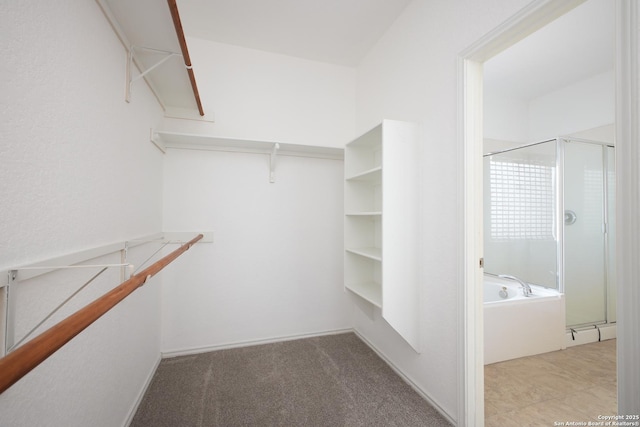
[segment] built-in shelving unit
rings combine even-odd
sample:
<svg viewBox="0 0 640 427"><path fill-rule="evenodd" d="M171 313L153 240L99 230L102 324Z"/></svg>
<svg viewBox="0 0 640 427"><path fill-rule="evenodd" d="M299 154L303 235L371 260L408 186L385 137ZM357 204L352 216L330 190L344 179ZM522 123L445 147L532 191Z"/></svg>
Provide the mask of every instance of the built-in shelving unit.
<svg viewBox="0 0 640 427"><path fill-rule="evenodd" d="M345 221L344 225L345 239L345 288L378 307L382 307L382 248L381 244L382 208L382 127L379 126L345 146Z"/></svg>
<svg viewBox="0 0 640 427"><path fill-rule="evenodd" d="M417 276L417 254L418 191L417 144L418 130L416 124L386 120L383 123L347 144L345 148L345 216L344 222L345 244L345 288L359 297L381 309L383 318L415 349L419 350L419 292Z"/></svg>

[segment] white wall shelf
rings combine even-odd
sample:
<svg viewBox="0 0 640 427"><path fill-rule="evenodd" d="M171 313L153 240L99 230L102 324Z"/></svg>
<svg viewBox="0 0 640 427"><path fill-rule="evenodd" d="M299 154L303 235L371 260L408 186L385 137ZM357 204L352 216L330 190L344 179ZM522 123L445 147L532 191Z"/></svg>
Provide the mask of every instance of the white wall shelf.
<svg viewBox="0 0 640 427"><path fill-rule="evenodd" d="M322 158L340 160L344 158L344 150L341 148L295 144L272 141L229 138L207 135L151 130L151 141L164 152L167 148L241 152L272 154L277 143L277 155Z"/></svg>
<svg viewBox="0 0 640 427"><path fill-rule="evenodd" d="M382 261L382 253L381 248L377 247L361 247L359 248L347 248L346 250L351 253L365 257L370 258L377 261Z"/></svg>
<svg viewBox="0 0 640 427"><path fill-rule="evenodd" d="M386 120L381 124L345 146L345 216L344 223L345 245L345 288L382 310L382 317L418 352L420 348L419 323L418 248L418 169L417 165L418 129L415 124Z"/></svg>
<svg viewBox="0 0 640 427"><path fill-rule="evenodd" d="M213 120L209 117L203 117L204 113L200 114L199 96L195 87L195 77L190 81L191 66L183 34L178 34L173 19L170 6L167 1L147 0L96 0L120 40L128 53L126 91L125 98L128 102L135 97L136 88L142 82L135 82L141 78L145 80L166 112L173 116L178 112L193 119ZM136 75L131 68L136 67L141 71ZM185 46L181 46L181 37Z"/></svg>
<svg viewBox="0 0 640 427"><path fill-rule="evenodd" d="M361 212L347 212L345 215L349 217L371 217L373 218L382 216L382 211L365 211Z"/></svg>
<svg viewBox="0 0 640 427"><path fill-rule="evenodd" d="M380 181L381 178L382 168L379 166L363 172L361 172L351 177L345 178L349 181Z"/></svg>
<svg viewBox="0 0 640 427"><path fill-rule="evenodd" d="M382 301L381 284L374 282L359 282L355 283L351 283L345 286L347 289L365 300L370 303L379 308L383 307L382 306Z"/></svg>

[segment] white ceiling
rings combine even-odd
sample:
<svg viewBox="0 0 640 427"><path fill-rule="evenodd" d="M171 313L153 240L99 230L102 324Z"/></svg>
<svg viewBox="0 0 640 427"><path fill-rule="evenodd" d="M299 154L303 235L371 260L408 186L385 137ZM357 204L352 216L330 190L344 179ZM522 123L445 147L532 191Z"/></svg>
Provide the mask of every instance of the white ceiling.
<svg viewBox="0 0 640 427"><path fill-rule="evenodd" d="M495 57L485 62L484 67L485 90L497 92L527 101L584 79L613 69L614 63L615 35L615 2L608 0L589 0Z"/></svg>
<svg viewBox="0 0 640 427"><path fill-rule="evenodd" d="M352 67L356 66L412 0L177 0L185 35L218 42Z"/></svg>
<svg viewBox="0 0 640 427"><path fill-rule="evenodd" d="M185 35L224 43L352 67L357 65L412 0L177 0ZM588 0L588 1L485 63L485 89L505 92L513 97L529 100L583 79L612 69L614 56L615 18L614 2L610 0ZM163 41L166 37L149 37L153 32L148 30L160 26L175 38L175 32L165 7L151 7L163 4L157 0L97 0L101 5L108 4L123 25L129 29L132 44L159 48L158 40ZM180 73L185 74L180 60L175 61ZM186 79L184 94L192 97ZM155 9L161 10L163 16L155 16ZM167 50L177 51L177 47L168 46ZM154 75L165 72L159 69Z"/></svg>

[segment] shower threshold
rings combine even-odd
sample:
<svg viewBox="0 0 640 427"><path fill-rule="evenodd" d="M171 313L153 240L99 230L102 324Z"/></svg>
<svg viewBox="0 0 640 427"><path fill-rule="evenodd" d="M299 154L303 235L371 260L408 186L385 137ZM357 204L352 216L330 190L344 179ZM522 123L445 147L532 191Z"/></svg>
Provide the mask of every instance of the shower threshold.
<svg viewBox="0 0 640 427"><path fill-rule="evenodd" d="M616 323L604 323L602 324L587 326L582 326L574 328L568 328L566 335L566 347L568 347L612 339L616 339Z"/></svg>

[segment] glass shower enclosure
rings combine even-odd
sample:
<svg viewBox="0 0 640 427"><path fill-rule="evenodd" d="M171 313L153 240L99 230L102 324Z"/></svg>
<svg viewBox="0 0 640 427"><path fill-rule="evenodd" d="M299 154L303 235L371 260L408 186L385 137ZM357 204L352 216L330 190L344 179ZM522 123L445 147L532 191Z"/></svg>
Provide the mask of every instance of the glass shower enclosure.
<svg viewBox="0 0 640 427"><path fill-rule="evenodd" d="M615 233L614 209L615 203L615 179L614 148L606 145L582 142L571 140L564 140L564 290L566 297L567 326L576 326L615 322L615 279L613 275L615 270L613 260L615 245L613 240Z"/></svg>
<svg viewBox="0 0 640 427"><path fill-rule="evenodd" d="M529 283L565 292L567 328L616 322L615 295L614 242L615 171L614 148L604 143L570 138L557 138L551 140L484 155L484 242L485 272L492 274L506 274L515 276Z"/></svg>

